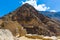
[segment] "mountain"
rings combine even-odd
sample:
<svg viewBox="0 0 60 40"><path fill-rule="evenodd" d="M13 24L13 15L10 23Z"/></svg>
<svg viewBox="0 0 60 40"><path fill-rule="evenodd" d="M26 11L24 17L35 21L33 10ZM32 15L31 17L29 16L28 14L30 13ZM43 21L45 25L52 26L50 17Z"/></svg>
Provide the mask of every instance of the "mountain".
<svg viewBox="0 0 60 40"><path fill-rule="evenodd" d="M42 13L42 14L51 18L53 18L59 21L60 21L60 12L51 12L45 11L41 11L38 13Z"/></svg>
<svg viewBox="0 0 60 40"><path fill-rule="evenodd" d="M13 34L15 37L17 33L18 36L20 36L27 34L35 34L49 36L59 36L60 34L60 23L57 21L46 16L38 12L34 7L27 3L23 5L15 10L16 11L11 12L3 17L2 16L1 21L4 21L0 24L1 28L5 29L9 29ZM18 35L18 34L19 34L20 35Z"/></svg>

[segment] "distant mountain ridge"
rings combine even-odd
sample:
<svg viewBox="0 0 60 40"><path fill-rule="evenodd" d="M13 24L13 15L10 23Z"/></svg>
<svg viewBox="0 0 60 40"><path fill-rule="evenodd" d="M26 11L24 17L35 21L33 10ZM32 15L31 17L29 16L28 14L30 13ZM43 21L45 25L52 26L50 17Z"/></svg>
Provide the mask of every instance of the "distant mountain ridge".
<svg viewBox="0 0 60 40"><path fill-rule="evenodd" d="M60 21L60 12L54 12L44 11L40 11L40 13L51 18L53 18Z"/></svg>
<svg viewBox="0 0 60 40"><path fill-rule="evenodd" d="M22 34L21 35L25 33L30 34L35 34L49 36L56 36L60 35L60 23L57 21L46 16L45 16L39 12L32 6L29 4L27 3L21 6L21 7L14 11L3 17L2 18L3 23L0 24L1 28L7 29L6 28L10 30L11 30L11 32L15 35L16 34L15 30L16 32L16 28L18 28L18 33ZM20 25L20 26L19 27L19 25ZM24 32L24 30L25 30L25 31ZM15 33L13 33L13 32L14 32Z"/></svg>

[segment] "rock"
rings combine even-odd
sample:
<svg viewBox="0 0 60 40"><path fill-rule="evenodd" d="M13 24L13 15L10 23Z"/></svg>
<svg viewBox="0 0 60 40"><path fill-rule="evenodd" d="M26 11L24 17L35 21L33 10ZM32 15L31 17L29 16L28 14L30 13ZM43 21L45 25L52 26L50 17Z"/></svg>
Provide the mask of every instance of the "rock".
<svg viewBox="0 0 60 40"><path fill-rule="evenodd" d="M0 29L0 40L14 40L14 38L12 34L9 30L5 29Z"/></svg>

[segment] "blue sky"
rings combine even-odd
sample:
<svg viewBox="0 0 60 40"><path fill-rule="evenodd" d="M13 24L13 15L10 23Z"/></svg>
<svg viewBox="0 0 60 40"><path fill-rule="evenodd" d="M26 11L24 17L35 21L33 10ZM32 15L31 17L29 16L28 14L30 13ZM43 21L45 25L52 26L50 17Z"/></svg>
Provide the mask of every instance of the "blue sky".
<svg viewBox="0 0 60 40"><path fill-rule="evenodd" d="M23 5L24 3L29 3L30 2L30 4L32 4L32 6L34 6L38 11L53 11L53 12L59 12L60 11L60 0L34 0L32 1L32 0L0 0L0 17L1 17L7 14L10 12L14 11L15 9L17 9L19 6ZM32 2L32 3L31 2ZM33 2L34 2L34 3ZM33 4L32 3L33 3Z"/></svg>

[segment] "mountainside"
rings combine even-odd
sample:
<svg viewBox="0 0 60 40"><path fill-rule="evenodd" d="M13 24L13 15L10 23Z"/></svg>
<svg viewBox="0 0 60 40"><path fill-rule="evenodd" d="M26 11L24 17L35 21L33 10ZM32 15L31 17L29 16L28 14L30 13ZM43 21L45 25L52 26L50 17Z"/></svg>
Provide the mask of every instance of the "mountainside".
<svg viewBox="0 0 60 40"><path fill-rule="evenodd" d="M42 13L42 14L51 18L53 18L59 21L60 21L60 12L51 12L45 11L41 11L38 13Z"/></svg>
<svg viewBox="0 0 60 40"><path fill-rule="evenodd" d="M23 5L16 10L3 17L2 16L2 21L4 21L0 24L1 28L7 29L6 28L10 30L13 34L13 35L17 35L14 33L16 33L16 29L17 27L17 31L20 35L20 36L27 33L28 34L35 34L49 36L59 36L60 34L60 23L57 21L46 16L45 16L37 11L34 7L26 3L26 4Z"/></svg>

